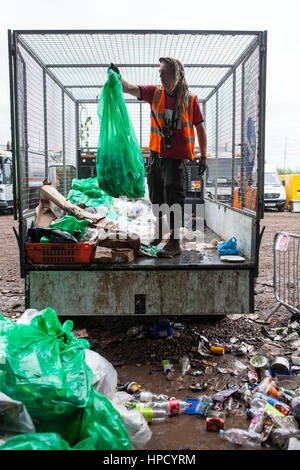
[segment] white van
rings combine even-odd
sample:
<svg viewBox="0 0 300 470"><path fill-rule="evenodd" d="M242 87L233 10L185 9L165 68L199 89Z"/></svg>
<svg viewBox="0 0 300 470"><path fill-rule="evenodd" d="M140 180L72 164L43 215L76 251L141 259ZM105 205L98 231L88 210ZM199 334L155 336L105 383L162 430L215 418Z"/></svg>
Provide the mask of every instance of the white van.
<svg viewBox="0 0 300 470"><path fill-rule="evenodd" d="M283 212L285 207L286 199L286 192L279 175L276 169L273 165L269 164L265 164L264 173L264 208L278 208L278 211Z"/></svg>

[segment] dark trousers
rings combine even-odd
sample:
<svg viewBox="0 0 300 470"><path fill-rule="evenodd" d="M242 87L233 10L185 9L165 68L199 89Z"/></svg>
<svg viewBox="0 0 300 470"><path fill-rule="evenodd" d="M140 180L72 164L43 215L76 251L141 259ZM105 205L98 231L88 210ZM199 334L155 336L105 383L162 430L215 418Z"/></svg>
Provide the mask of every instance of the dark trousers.
<svg viewBox="0 0 300 470"><path fill-rule="evenodd" d="M170 218L169 222L171 231L178 232L179 228L183 226L183 214L185 194L184 193L184 165L182 165L183 160L179 159L165 158L159 158L158 154L151 152L150 159L150 164L147 177L149 195L151 203L157 205L166 204L170 207L174 204L179 204L181 208L181 218L175 217L173 212L170 212Z"/></svg>

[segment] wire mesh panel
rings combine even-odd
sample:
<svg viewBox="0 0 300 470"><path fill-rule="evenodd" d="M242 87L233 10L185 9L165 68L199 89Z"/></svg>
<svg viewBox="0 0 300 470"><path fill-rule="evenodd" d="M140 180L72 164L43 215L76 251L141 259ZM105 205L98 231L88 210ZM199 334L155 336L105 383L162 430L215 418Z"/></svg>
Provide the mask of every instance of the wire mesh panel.
<svg viewBox="0 0 300 470"><path fill-rule="evenodd" d="M258 154L259 104L259 47L257 46L247 54L241 64L234 69L206 102L206 125L209 157L208 162L208 170L206 180L206 195L212 199L229 204L235 208L245 210L256 214Z"/></svg>
<svg viewBox="0 0 300 470"><path fill-rule="evenodd" d="M18 73L18 103L19 115L20 165L21 169L20 180L22 191L22 205L24 211L28 211L37 205L39 198L39 193L38 189L41 185L45 175L45 158L44 125L43 90L43 74L42 70L23 48L20 46L17 53Z"/></svg>
<svg viewBox="0 0 300 470"><path fill-rule="evenodd" d="M18 113L20 184L22 191L21 203L26 210L31 207L31 187L37 186L44 176L51 177L62 193L67 194L73 170L68 170L77 160L77 145L83 149L95 152L98 146L99 124L97 113L97 104L107 77L107 70L111 62L118 65L123 77L130 83L137 85L160 85L159 68L159 58L166 56L176 57L184 64L186 78L191 93L196 95L205 108L205 123L208 139L208 168L206 186L206 195L220 202L255 213L255 204L250 205L247 196L247 184L255 187L258 164L258 155L263 146L259 133L263 128L263 110L259 110L261 94L262 78L259 32L227 31L86 31L15 31L18 47L17 63L18 73ZM150 133L150 109L149 104L131 100L124 94L128 110L141 148L148 148ZM77 102L78 116L75 111Z"/></svg>

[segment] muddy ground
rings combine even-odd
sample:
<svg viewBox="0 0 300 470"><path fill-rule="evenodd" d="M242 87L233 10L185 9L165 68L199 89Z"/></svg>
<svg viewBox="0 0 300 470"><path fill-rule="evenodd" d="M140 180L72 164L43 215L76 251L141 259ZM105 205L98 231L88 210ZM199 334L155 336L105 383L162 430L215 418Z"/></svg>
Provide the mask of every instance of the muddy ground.
<svg viewBox="0 0 300 470"><path fill-rule="evenodd" d="M261 333L262 322L276 303L273 290L273 239L277 231L300 233L300 215L288 212L280 213L269 210L261 222L261 227L265 226L260 252L260 266L255 291L255 312L249 315L230 315L221 319L212 319L200 317L177 317L170 320L182 324L184 328L175 330L173 336L167 339L156 339L153 328L157 318L149 317L141 319L137 318L107 317L99 319L80 319L72 318L76 336L87 338L92 348L111 362L117 370L119 383L123 384L129 381L137 381L147 389L159 393L163 393L180 398L195 398L202 394L212 395L225 387L229 380L241 385L247 381L246 372L237 367L239 361L248 366L250 357L258 352L271 357L286 352L281 348L276 346ZM163 424L151 424L152 436L145 449L167 450L188 448L193 450L204 449L233 449L232 445L221 440L216 432L205 432L205 418L184 415L169 419ZM12 228L18 225L11 215L0 213L0 311L4 316L16 320L24 311L24 280L20 278L17 242ZM232 353L221 356L211 356L208 360L218 363L215 368L205 370L198 361L205 359L191 349L199 343L199 335L204 335L209 341L227 342L234 337L252 347L247 356L239 357ZM248 428L249 422L245 416L245 407L241 400L235 403L235 408L225 419L225 428L235 427ZM271 318L268 328L289 322L291 315L283 306ZM167 380L161 365L162 359L168 359L174 364L175 372L172 381ZM183 377L180 361L184 355L188 355L192 367ZM190 386L196 383L201 384L207 383L207 389L201 393L190 390ZM135 331L132 327L139 327Z"/></svg>

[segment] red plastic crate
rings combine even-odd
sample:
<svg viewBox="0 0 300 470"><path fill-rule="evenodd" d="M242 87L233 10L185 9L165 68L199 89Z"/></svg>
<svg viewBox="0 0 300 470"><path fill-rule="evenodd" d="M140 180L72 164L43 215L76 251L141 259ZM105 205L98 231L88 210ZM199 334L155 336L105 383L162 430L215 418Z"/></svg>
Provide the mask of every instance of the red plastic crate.
<svg viewBox="0 0 300 470"><path fill-rule="evenodd" d="M87 243L26 243L25 248L27 256L27 259L36 264L89 264L92 258L94 249L94 245Z"/></svg>

